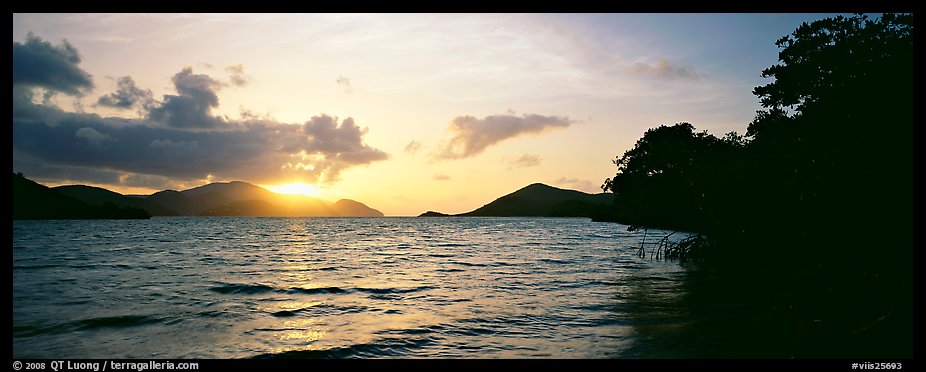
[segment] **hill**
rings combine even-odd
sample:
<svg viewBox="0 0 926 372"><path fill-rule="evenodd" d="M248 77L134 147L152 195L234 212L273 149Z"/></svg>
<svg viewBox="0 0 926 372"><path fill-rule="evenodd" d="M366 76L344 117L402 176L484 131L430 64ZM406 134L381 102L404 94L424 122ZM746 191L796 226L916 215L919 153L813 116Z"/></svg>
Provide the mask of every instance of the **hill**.
<svg viewBox="0 0 926 372"><path fill-rule="evenodd" d="M174 190L163 190L147 196L140 196L148 201L156 203L176 212L180 215L196 215L196 209L192 202L186 196L179 192Z"/></svg>
<svg viewBox="0 0 926 372"><path fill-rule="evenodd" d="M169 199L176 204L186 204L187 213L197 215L224 216L289 216L293 217L308 216L340 216L363 217L382 217L383 213L358 202L346 198L334 203L303 195L288 195L278 194L252 184L240 181L221 183L214 183L182 191L177 194L170 193L157 196L163 200Z"/></svg>
<svg viewBox="0 0 926 372"><path fill-rule="evenodd" d="M354 200L343 199L333 203L307 196L278 194L246 182L238 181L213 183L181 191L166 190L147 195L124 195L103 188L81 185L71 185L48 188L14 174L14 219L53 218L110 218L106 217L81 217L90 215L113 216L129 211L144 212L146 216L194 216L198 215L219 216L287 216L292 217L307 216L382 217L383 213Z"/></svg>
<svg viewBox="0 0 926 372"><path fill-rule="evenodd" d="M184 196L192 211L196 214L201 214L207 211L223 207L232 202L255 200L269 201L278 199L279 195L263 188L252 184L240 181L233 181L231 182L216 182L186 190L180 191L180 194Z"/></svg>
<svg viewBox="0 0 926 372"><path fill-rule="evenodd" d="M534 183L497 199L473 211L452 216L458 216L473 217L477 216L494 217L518 216L533 217L591 217L597 211L610 205L613 201L614 195L609 193L590 194L574 190L562 189L539 183ZM429 211L419 217L429 217L450 216L439 212Z"/></svg>
<svg viewBox="0 0 926 372"><path fill-rule="evenodd" d="M13 220L54 219L146 219L151 215L142 209L121 207L111 203L102 202L99 206L84 202L28 179L20 174L14 173L12 182L13 200Z"/></svg>
<svg viewBox="0 0 926 372"><path fill-rule="evenodd" d="M450 215L433 211L428 211L418 216L421 217L447 217L452 215Z"/></svg>
<svg viewBox="0 0 926 372"><path fill-rule="evenodd" d="M381 217L385 215L377 210L370 208L362 203L348 199L341 199L334 203L334 210L341 216L372 216Z"/></svg>
<svg viewBox="0 0 926 372"><path fill-rule="evenodd" d="M81 185L68 185L51 188L54 190L88 204L95 205L104 205L108 203L116 206L142 209L154 216L174 216L179 215L179 213L159 203L143 198L132 197L120 194L103 188Z"/></svg>

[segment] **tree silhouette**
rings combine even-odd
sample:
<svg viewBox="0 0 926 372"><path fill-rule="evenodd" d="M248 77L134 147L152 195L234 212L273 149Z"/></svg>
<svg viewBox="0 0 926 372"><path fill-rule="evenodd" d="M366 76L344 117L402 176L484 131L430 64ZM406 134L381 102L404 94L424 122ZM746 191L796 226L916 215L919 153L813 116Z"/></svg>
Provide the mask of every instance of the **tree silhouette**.
<svg viewBox="0 0 926 372"><path fill-rule="evenodd" d="M872 233L860 234L850 239L833 239L833 230L874 231L868 221L875 219L903 233L891 235L899 238L912 233L912 182L913 16L886 14L874 22L863 15L830 18L799 26L793 33L778 40L780 63L765 69L762 75L776 80L754 89L764 108L749 125L746 135L753 139L749 147L748 187L767 197L761 199L760 209L767 211L751 228L759 231L773 219L789 222L789 227L814 242L824 246L843 244L845 248L867 244L907 246L907 242ZM823 249L817 244L812 251Z"/></svg>
<svg viewBox="0 0 926 372"><path fill-rule="evenodd" d="M662 126L648 130L632 149L613 161L618 168L618 172L613 179L607 179L602 187L606 191L613 191L616 196L615 202L619 220L633 224L676 228L701 231L714 228L713 222L718 216L718 206L726 204L720 200L727 197L726 186L730 180L730 171L744 145L743 139L735 133L728 133L726 137L720 139L705 132L695 132L695 128L689 123L679 123L672 126Z"/></svg>
<svg viewBox="0 0 926 372"><path fill-rule="evenodd" d="M764 309L763 319L789 319L791 332L777 336L780 341L798 344L808 356L912 356L913 190L913 15L886 14L874 21L863 15L830 18L800 25L793 33L778 40L779 63L764 70L761 76L775 80L754 90L763 107L748 126L745 139L732 132L722 139L697 132L688 123L651 129L624 155L613 162L619 167L615 178L606 180L602 188L616 192L614 219L624 223L691 229L708 234L715 242L706 264L725 276L723 296L738 296Z"/></svg>
<svg viewBox="0 0 926 372"><path fill-rule="evenodd" d="M908 247L912 233L912 40L913 16L886 14L874 22L863 15L830 18L800 25L793 33L778 40L780 63L763 70L762 76L775 80L753 91L764 107L747 127L746 139L733 132L720 139L703 132L698 133L687 122L648 130L632 149L613 161L619 170L613 179L606 179L602 189L616 193L616 219L624 223L692 229L711 233L734 249L762 240L766 249L753 249L749 254L769 254L771 259L801 254L815 262L830 259L839 245L840 256L864 259L858 247L868 244ZM887 222L900 233L882 235L874 233L869 224L870 219ZM866 234L838 234L848 230Z"/></svg>

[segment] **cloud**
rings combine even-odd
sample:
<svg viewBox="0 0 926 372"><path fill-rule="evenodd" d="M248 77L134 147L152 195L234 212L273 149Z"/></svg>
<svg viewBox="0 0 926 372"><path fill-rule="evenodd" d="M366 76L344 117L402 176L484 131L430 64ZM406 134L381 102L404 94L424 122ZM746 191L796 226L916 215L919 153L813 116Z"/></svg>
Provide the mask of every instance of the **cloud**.
<svg viewBox="0 0 926 372"><path fill-rule="evenodd" d="M174 141L170 139L155 139L148 143L148 147L163 152L164 157L173 159L180 160L203 156L208 156L207 152L200 148L197 140L186 141L182 140Z"/></svg>
<svg viewBox="0 0 926 372"><path fill-rule="evenodd" d="M191 67L186 67L173 76L172 80L179 95L164 95L161 104L149 110L148 119L176 128L212 128L226 123L222 118L210 114L212 109L218 107L219 102L216 91L222 87L222 83L207 75L201 74L194 74Z"/></svg>
<svg viewBox="0 0 926 372"><path fill-rule="evenodd" d="M141 119L102 118L94 114L66 113L58 118L57 126L49 126L41 122L13 119L14 168L30 164L17 164L17 156L26 155L30 158L55 167L87 167L110 170L120 174L129 173L160 176L184 180L206 179L210 174L219 179L237 179L255 182L271 183L282 177L295 177L311 183L332 183L338 180L340 172L350 167L387 159L387 154L364 143L362 130L349 118L339 123L337 119L324 115L314 117L303 126L269 121L232 122L222 130L195 131L159 126Z"/></svg>
<svg viewBox="0 0 926 372"><path fill-rule="evenodd" d="M422 144L420 141L412 140L406 146L404 150L406 153L413 154L417 153L417 151L421 148Z"/></svg>
<svg viewBox="0 0 926 372"><path fill-rule="evenodd" d="M508 139L528 134L539 134L548 130L568 127L573 121L565 117L526 114L520 117L512 115L492 115L481 119L471 116L460 116L453 119L447 129L454 135L443 143L436 157L440 159L459 159L471 157L482 153L487 147Z"/></svg>
<svg viewBox="0 0 926 372"><path fill-rule="evenodd" d="M169 189L178 190L182 190L192 188L197 186L201 186L204 180L191 182L178 182L174 179L166 177L154 175L134 174L124 174L119 176L118 183L128 187L139 187L160 190L165 190Z"/></svg>
<svg viewBox="0 0 926 372"><path fill-rule="evenodd" d="M75 133L75 137L85 140L89 144L94 147L101 147L103 142L112 139L109 135L100 132L92 128L88 127L84 127L79 129Z"/></svg>
<svg viewBox="0 0 926 372"><path fill-rule="evenodd" d="M520 158L508 161L510 168L520 168L536 166L540 165L541 159L539 156L530 154L523 154Z"/></svg>
<svg viewBox="0 0 926 372"><path fill-rule="evenodd" d="M447 175L443 174L435 174L432 178L434 179L432 180L442 181L446 181L451 180L451 177Z"/></svg>
<svg viewBox="0 0 926 372"><path fill-rule="evenodd" d="M602 191L599 185L597 185L590 181L581 179L569 178L564 177L560 177L553 183L556 185L590 193L601 193Z"/></svg>
<svg viewBox="0 0 926 372"><path fill-rule="evenodd" d="M330 177L337 179L337 174L346 164L367 164L371 162L388 159L388 155L380 150L372 148L362 142L362 137L368 131L356 125L352 118L346 118L339 125L336 117L324 115L314 117L303 126L303 135L310 137L304 149L309 151L326 155L322 165L328 168Z"/></svg>
<svg viewBox="0 0 926 372"><path fill-rule="evenodd" d="M699 79L704 76L689 66L678 66L671 63L666 58L661 58L655 62L657 63L651 64L640 62L636 63L629 68L629 71L635 74L651 76L670 80L679 78L684 79Z"/></svg>
<svg viewBox="0 0 926 372"><path fill-rule="evenodd" d="M137 105L143 108L147 108L154 104L154 101L151 90L146 89L144 90L137 87L133 79L129 76L125 76L117 79L117 89L115 92L101 96L97 101L97 105L122 109L127 109Z"/></svg>
<svg viewBox="0 0 926 372"><path fill-rule="evenodd" d="M353 93L350 81L347 77L342 76L338 76L336 80L336 82L344 87L345 93L349 94L353 94Z"/></svg>
<svg viewBox="0 0 926 372"><path fill-rule="evenodd" d="M207 180L242 180L255 183L273 183L282 178L297 179L309 183L332 184L345 169L388 159L390 155L363 142L367 129L361 127L350 117L343 119L322 114L301 123L283 123L267 117L251 115L238 120L220 119L210 113L219 103L216 92L224 84L207 75L195 74L188 66L172 77L177 95L165 95L162 102L151 102L149 114L142 118L102 117L94 113L68 112L56 107L34 103L28 95L14 88L12 127L14 169L48 182L73 181L107 185L144 186L156 188L196 186ZM119 90L102 97L103 105L128 106L137 104L149 91L139 89L130 78L120 78Z"/></svg>
<svg viewBox="0 0 926 372"><path fill-rule="evenodd" d="M251 77L244 73L244 66L242 63L237 65L229 66L225 68L226 72L230 73L230 83L235 86L243 86L250 82Z"/></svg>
<svg viewBox="0 0 926 372"><path fill-rule="evenodd" d="M13 42L13 87L17 86L30 88L39 87L52 91L61 92L77 96L81 96L94 87L91 75L77 65L82 61L79 52L65 39L60 46L55 46L48 42L44 41L30 32L24 43Z"/></svg>
<svg viewBox="0 0 926 372"><path fill-rule="evenodd" d="M41 183L51 183L56 182L81 183L119 184L119 173L108 170L89 167L75 166L60 166L48 163L27 154L14 149L13 154L13 169L16 171L22 171L26 177Z"/></svg>

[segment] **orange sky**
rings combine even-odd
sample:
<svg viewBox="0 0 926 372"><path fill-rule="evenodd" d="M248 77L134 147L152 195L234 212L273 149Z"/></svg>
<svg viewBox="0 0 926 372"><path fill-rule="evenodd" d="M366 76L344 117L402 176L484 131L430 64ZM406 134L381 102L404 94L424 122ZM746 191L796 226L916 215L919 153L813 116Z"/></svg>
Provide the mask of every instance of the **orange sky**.
<svg viewBox="0 0 926 372"><path fill-rule="evenodd" d="M767 83L759 73L777 61L776 40L804 22L828 15L514 14L220 14L105 14L14 14L14 169L43 184L91 184L124 193L149 193L164 189L185 189L216 181L242 180L275 189L282 184L329 201L352 198L390 215L417 215L429 209L453 214L472 210L534 181L593 193L616 170L610 160L632 147L647 128L685 121L718 135L734 130L743 133L759 106L751 88Z"/></svg>

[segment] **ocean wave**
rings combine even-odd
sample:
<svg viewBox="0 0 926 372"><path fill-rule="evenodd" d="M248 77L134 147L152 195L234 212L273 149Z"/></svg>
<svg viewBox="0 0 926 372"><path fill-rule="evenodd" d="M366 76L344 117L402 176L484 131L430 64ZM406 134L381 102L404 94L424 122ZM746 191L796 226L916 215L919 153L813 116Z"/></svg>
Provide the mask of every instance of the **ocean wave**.
<svg viewBox="0 0 926 372"><path fill-rule="evenodd" d="M300 287L284 288L280 288L264 284L245 284L241 283L231 284L226 283L221 285L209 288L209 290L215 292L223 294L244 294L248 295L255 294L273 293L290 294L306 294L310 295L319 294L341 294L358 292L362 293L378 295L395 294L404 294L433 289L433 286L409 287L373 288L362 287L344 288L334 286L310 288Z"/></svg>
<svg viewBox="0 0 926 372"><path fill-rule="evenodd" d="M484 264L478 263L473 263L461 261L448 261L448 263L454 264L471 267L485 267L488 265Z"/></svg>
<svg viewBox="0 0 926 372"><path fill-rule="evenodd" d="M289 317L296 316L297 314L306 309L298 309L294 310L284 310L273 312L270 313L271 316L278 317Z"/></svg>
<svg viewBox="0 0 926 372"><path fill-rule="evenodd" d="M203 311L195 314L198 317L214 318L225 317L229 314L223 311L211 310L207 310L209 311Z"/></svg>
<svg viewBox="0 0 926 372"><path fill-rule="evenodd" d="M53 334L68 333L78 331L89 331L101 329L119 329L154 324L163 323L165 319L153 316L137 315L124 315L120 316L99 317L84 319L45 326L32 325L16 326L13 327L13 336L17 338L22 337L28 337L49 334Z"/></svg>
<svg viewBox="0 0 926 372"><path fill-rule="evenodd" d="M587 227L583 221L512 219L504 227L487 227L494 219L427 220L413 219L384 219L401 229L379 229L376 221L357 219L154 218L146 222L166 235L186 236L169 245L147 240L133 227L114 223L91 227L113 236L113 245L72 243L66 238L88 232L87 222L51 223L15 233L14 242L14 356L116 358L150 357L258 358L547 357L613 357L635 339L631 327L681 321L685 313L679 304L687 275L674 266L636 257L639 237L620 242L622 232L614 232L607 242L592 235L600 226ZM367 243L353 233L341 233L351 229L368 232ZM293 238L304 230L306 239Z"/></svg>
<svg viewBox="0 0 926 372"><path fill-rule="evenodd" d="M429 334L440 334L446 331L448 328L441 324L435 324L433 325L429 325L417 327L401 329L388 329L377 332L377 334L384 335L409 336L417 336Z"/></svg>
<svg viewBox="0 0 926 372"><path fill-rule="evenodd" d="M282 291L282 292L292 294L334 294L347 293L348 291L339 287L328 287L308 288L304 288L299 287L295 288L290 288Z"/></svg>
<svg viewBox="0 0 926 372"><path fill-rule="evenodd" d="M66 328L67 325L59 324L55 325L46 327L25 325L27 326L13 326L13 337L29 337L44 334L51 334L58 333L62 330Z"/></svg>
<svg viewBox="0 0 926 372"><path fill-rule="evenodd" d="M357 291L372 294L401 294L417 292L432 289L435 287L427 286L422 286L420 287L416 287L402 288L398 287L394 288L356 288Z"/></svg>
<svg viewBox="0 0 926 372"><path fill-rule="evenodd" d="M76 322L77 328L79 330L89 330L101 328L124 328L144 325L149 324L159 323L163 321L163 319L151 316L135 315L125 315L121 316L102 317L85 319Z"/></svg>
<svg viewBox="0 0 926 372"><path fill-rule="evenodd" d="M291 350L275 353L266 353L253 356L251 359L334 359L357 358L388 357L401 357L406 356L418 349L434 342L434 340L428 337L422 338L412 338L405 337L401 338L389 338L378 340L376 342L352 345L321 350Z"/></svg>
<svg viewBox="0 0 926 372"><path fill-rule="evenodd" d="M277 289L268 285L258 284L222 284L224 285L209 288L211 291L223 294L254 294L269 293L277 291Z"/></svg>
<svg viewBox="0 0 926 372"><path fill-rule="evenodd" d="M564 265L573 263L573 261L571 260L562 260L547 258L543 258L538 260L540 262L558 265Z"/></svg>
<svg viewBox="0 0 926 372"><path fill-rule="evenodd" d="M38 264L36 265L13 265L13 269L16 270L32 270L39 269L52 268L56 268L60 266L61 265L51 264Z"/></svg>
<svg viewBox="0 0 926 372"><path fill-rule="evenodd" d="M445 253L430 253L425 256L439 258L449 258L457 256L455 254Z"/></svg>

